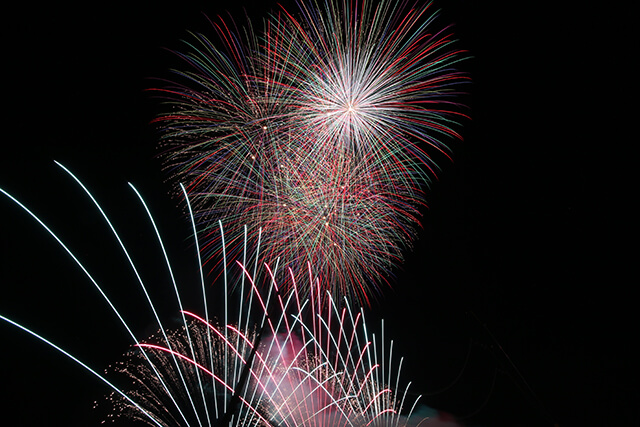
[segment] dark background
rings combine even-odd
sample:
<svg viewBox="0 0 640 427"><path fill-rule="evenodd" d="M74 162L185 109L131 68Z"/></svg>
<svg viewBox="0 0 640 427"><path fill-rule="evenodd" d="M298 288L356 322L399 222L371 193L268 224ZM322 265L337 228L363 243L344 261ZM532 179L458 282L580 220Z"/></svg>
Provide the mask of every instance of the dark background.
<svg viewBox="0 0 640 427"><path fill-rule="evenodd" d="M434 5L442 10L439 25L454 23L460 44L473 57L463 65L473 78L469 98L472 120L464 124L464 143L451 141L454 163L441 163L443 171L429 194L420 238L397 273L396 284L370 312L370 324L384 316L388 335L395 339L394 351L405 356L404 377L427 405L454 414L467 425L502 426L639 425L638 350L637 277L631 269L638 248L629 222L634 191L629 189L629 138L622 125L629 116L621 100L633 101L618 45L625 27L616 23L625 10L592 10L567 4L563 7L516 2L502 4L470 1L442 0ZM195 258L186 240L190 230L167 191L150 122L159 108L144 90L155 85L149 77L167 77L167 68L180 63L163 48L179 48L187 30L210 31L203 13L213 16L228 10L242 23L242 6L250 16L261 17L273 5L217 5L213 2L180 2L167 7L146 1L81 8L57 5L33 6L23 3L7 14L3 47L3 122L0 186L34 209L87 263L136 331L153 330L150 314L139 306L142 296L103 220L77 185L52 162L57 159L77 174L105 207L150 283L166 283L167 277L145 213L126 183L133 182L147 200L167 241L177 276L185 283L196 279ZM7 198L0 199L0 231L2 238L0 313L34 329L100 371L119 358L130 344L126 332L81 271L43 230ZM97 425L102 418L91 406L109 390L89 373L44 344L3 322L0 326L2 410L7 418L18 416L18 425ZM168 301L170 288L153 294L156 301ZM161 302L161 309L170 314L174 307Z"/></svg>

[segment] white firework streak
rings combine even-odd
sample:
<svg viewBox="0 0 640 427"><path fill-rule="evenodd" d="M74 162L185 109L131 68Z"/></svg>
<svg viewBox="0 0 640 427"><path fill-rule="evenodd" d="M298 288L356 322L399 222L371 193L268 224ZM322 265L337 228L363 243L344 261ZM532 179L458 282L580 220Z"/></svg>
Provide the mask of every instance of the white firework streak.
<svg viewBox="0 0 640 427"><path fill-rule="evenodd" d="M291 281L286 287L276 281L278 260L272 270L268 264L247 266L246 259L258 259L247 254L241 259L227 259L223 229L220 223L224 272L223 285L213 288L224 297L224 312L213 320L209 312L209 294L201 267L199 287L202 291L202 300L193 308L185 308L161 237L149 208L132 185L150 219L165 259L181 315L181 327L173 330L164 326L133 260L105 212L84 185L67 169L60 165L82 188L94 203L118 241L154 315L160 334L141 340L129 326L106 293L79 259L47 225L23 204L4 190L0 191L35 219L71 257L100 293L105 301L114 312L133 341L133 346L122 361L110 369L113 376L123 374L135 384L124 389L60 347L28 328L4 316L0 318L34 336L76 362L114 390L110 397L115 417L123 416L159 426L181 425L188 426L414 426L427 420L410 419L419 398L408 397L409 385L400 388L402 360L394 358L393 343L369 333L362 309L354 310L347 300L335 300L308 266L308 271L296 273L289 268L285 275ZM199 254L196 223L192 218L194 241ZM309 293L298 292L302 288L313 290ZM297 284L303 280L307 282L304 287Z"/></svg>

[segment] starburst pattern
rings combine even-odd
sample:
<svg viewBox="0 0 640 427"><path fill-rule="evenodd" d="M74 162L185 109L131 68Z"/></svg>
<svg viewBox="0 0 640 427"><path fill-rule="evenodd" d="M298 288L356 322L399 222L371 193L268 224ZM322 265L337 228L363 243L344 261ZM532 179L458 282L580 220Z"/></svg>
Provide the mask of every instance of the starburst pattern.
<svg viewBox="0 0 640 427"><path fill-rule="evenodd" d="M220 42L215 44L202 34L195 34L185 53L177 53L185 61L187 71L175 71L177 77L157 90L172 110L156 118L161 130L166 167L175 182L184 182L195 206L196 216L208 235L203 249L206 260L215 260L219 246L216 220L224 217L227 230L236 235L247 223L254 238L262 228L263 259L280 259L297 270L310 263L334 296L345 295L366 304L381 291L380 284L386 282L415 238L422 207L426 204L425 190L437 170L431 154L449 156L442 140L461 137L454 129L463 115L455 99L465 76L453 67L463 55L453 48L453 35L447 30L433 32L435 16L426 5L413 7L389 1L374 3L362 1L338 2L329 0L321 4L301 3L297 16L283 8L265 19L263 32L257 34L251 25L241 30L222 21L213 24ZM241 241L229 241L230 250L241 250Z"/></svg>

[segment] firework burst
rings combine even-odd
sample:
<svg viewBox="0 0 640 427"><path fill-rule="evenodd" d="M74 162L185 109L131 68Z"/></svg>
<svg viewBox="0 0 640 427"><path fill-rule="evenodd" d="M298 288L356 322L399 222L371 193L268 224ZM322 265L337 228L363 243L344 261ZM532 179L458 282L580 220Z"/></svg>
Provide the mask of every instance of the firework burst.
<svg viewBox="0 0 640 427"><path fill-rule="evenodd" d="M430 152L448 154L442 139L460 137L454 129L462 115L454 99L465 76L453 68L462 53L452 48L453 38L447 30L432 32L434 17L428 6L410 7L385 0L376 4L362 1L344 2L327 1L321 5L301 3L297 16L282 8L264 21L264 31L258 35L250 26L242 30L219 21L213 25L221 41L217 44L198 33L185 53L177 53L186 63L188 71L176 71L176 78L158 90L172 110L157 117L163 140L165 165L175 182L185 182L207 241L203 248L206 260L215 260L219 244L216 220L223 217L229 233L236 236L245 224L261 224L262 261L281 259L297 271L310 263L334 296L343 295L368 304L402 259L402 254L415 238L421 209L425 204L425 189L437 170ZM242 249L241 240L228 242L231 251ZM255 239L259 230L255 226L248 231Z"/></svg>
<svg viewBox="0 0 640 427"><path fill-rule="evenodd" d="M400 388L402 359L393 358L393 344L369 332L362 310L353 310L347 299L335 300L309 268L297 275L288 267L286 273L288 283L277 282L278 272L267 265L249 267L246 260L260 257L229 258L225 246L221 249L224 271L237 269L238 284L228 284L226 272L221 285L210 289L205 283L201 269L201 297L195 302L184 301L172 273L170 277L180 314L180 326L176 328L165 326L129 253L115 228L97 201L78 179L71 175L89 196L105 220L133 269L134 275L159 328L155 336L143 339L128 324L91 273L54 232L23 204L2 189L0 191L32 216L64 249L96 288L121 322L134 343L124 360L101 374L68 352L29 329L3 316L1 319L36 337L78 363L114 390L107 401L113 410L112 419L124 417L156 426L183 425L268 426L406 426L418 401L408 396L408 386ZM211 317L208 300L216 293L223 302L223 313ZM150 210L140 198L153 226L170 272L171 266ZM283 293L284 287L292 292Z"/></svg>

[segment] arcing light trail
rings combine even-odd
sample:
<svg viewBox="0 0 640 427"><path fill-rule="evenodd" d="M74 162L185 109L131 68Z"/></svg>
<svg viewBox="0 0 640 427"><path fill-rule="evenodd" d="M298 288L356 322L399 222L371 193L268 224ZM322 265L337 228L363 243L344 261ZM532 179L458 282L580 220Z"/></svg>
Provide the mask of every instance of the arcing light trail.
<svg viewBox="0 0 640 427"><path fill-rule="evenodd" d="M247 269L245 259L224 259L225 270L239 269L241 273L233 292L225 279L222 286L208 289L202 279L202 301L193 304L182 301L177 283L171 272L170 281L181 316L181 326L174 330L163 325L136 267L109 218L96 200L77 178L61 165L82 187L104 218L128 259L160 331L156 336L140 340L107 295L106 287L99 284L84 265L52 230L23 204L4 190L0 191L35 219L65 250L98 290L130 335L134 347L107 374L102 375L68 352L30 329L2 316L0 318L43 341L97 376L114 390L107 403L113 407L112 417L123 416L158 426L180 425L217 426L221 422L226 426L406 426L419 399L408 399L408 386L400 387L401 361L393 357L393 343L369 333L362 310L354 312L346 299L337 301L321 284L321 279L312 274L310 265L306 273L296 274L289 268L284 275L290 283L277 282L278 272L265 266ZM215 317L223 322L219 325L207 311L207 301L213 292L225 294L224 315ZM144 205L163 252L168 272L173 271L149 208ZM301 280L308 282L305 287L298 286Z"/></svg>

